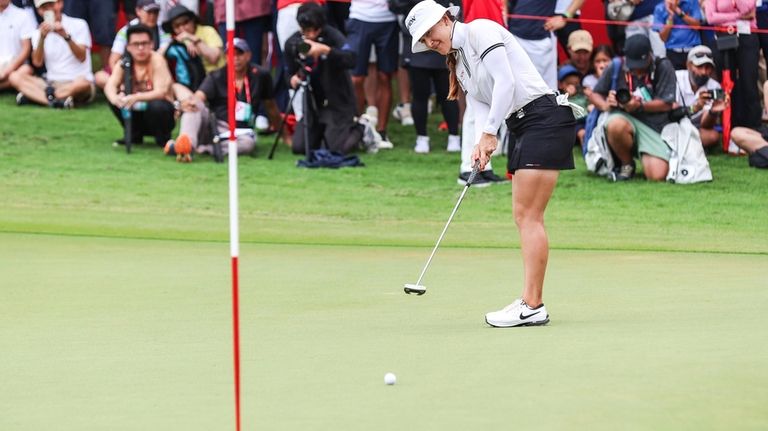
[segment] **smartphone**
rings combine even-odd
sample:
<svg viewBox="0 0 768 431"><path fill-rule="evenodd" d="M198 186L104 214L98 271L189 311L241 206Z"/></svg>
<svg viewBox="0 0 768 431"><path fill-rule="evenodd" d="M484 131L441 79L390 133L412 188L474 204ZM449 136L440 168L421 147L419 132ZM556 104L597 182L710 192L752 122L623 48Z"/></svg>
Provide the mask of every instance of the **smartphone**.
<svg viewBox="0 0 768 431"><path fill-rule="evenodd" d="M44 22L48 23L49 25L53 25L55 22L55 12L52 10L48 10L44 12L43 16Z"/></svg>
<svg viewBox="0 0 768 431"><path fill-rule="evenodd" d="M710 92L711 98L714 100L724 100L725 96L724 90L720 89L711 89Z"/></svg>

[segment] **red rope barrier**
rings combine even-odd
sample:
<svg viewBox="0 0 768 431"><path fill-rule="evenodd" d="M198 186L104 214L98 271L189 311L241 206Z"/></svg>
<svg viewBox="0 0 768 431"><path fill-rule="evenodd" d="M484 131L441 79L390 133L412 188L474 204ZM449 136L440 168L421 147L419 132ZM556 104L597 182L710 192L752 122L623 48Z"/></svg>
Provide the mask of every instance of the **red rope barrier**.
<svg viewBox="0 0 768 431"><path fill-rule="evenodd" d="M568 22L574 22L588 24L613 25L624 26L634 25L648 27L660 27L665 25L663 24L627 21L616 21L604 19L574 18L562 18ZM736 26L711 26L705 25L693 26L685 24L673 24L671 28L698 30L710 30L732 34L736 33ZM546 17L526 15L516 14L507 14L508 18L513 19L536 20L545 21L551 17ZM768 29L763 29L751 28L751 33L763 33L768 34Z"/></svg>

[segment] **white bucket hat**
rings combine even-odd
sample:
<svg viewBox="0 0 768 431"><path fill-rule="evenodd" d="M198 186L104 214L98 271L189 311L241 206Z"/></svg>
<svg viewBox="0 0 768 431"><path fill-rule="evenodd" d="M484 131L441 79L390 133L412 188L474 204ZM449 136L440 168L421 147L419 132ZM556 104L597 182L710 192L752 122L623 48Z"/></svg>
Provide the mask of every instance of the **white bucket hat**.
<svg viewBox="0 0 768 431"><path fill-rule="evenodd" d="M451 6L447 8L438 4L433 0L423 0L411 9L405 20L405 24L412 38L412 52L417 53L430 50L426 45L419 41L429 29L433 26L448 12L453 16L457 18L460 8L457 6Z"/></svg>

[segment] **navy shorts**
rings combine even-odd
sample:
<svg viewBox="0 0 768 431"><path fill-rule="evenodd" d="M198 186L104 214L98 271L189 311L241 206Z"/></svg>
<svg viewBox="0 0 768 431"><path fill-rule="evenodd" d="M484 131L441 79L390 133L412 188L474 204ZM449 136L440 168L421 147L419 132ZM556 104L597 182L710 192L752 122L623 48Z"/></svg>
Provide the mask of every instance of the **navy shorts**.
<svg viewBox="0 0 768 431"><path fill-rule="evenodd" d="M573 149L576 138L575 120L570 106L559 106L554 95L545 95L534 100L518 111L512 113L507 122L510 133L510 138L508 154L508 172L513 173L519 169L542 169L561 170L574 169Z"/></svg>
<svg viewBox="0 0 768 431"><path fill-rule="evenodd" d="M112 1L98 0L68 0L64 2L64 12L67 16L83 19L87 22L95 43L103 47L111 47L115 37L115 27L116 17L115 8Z"/></svg>
<svg viewBox="0 0 768 431"><path fill-rule="evenodd" d="M355 19L349 19L346 24L347 36L347 42L353 52L358 53L355 66L351 73L355 76L366 76L368 72L368 65L371 46L373 45L376 53L377 67L380 72L393 73L398 69L398 42L399 28L396 21L379 23L366 22Z"/></svg>

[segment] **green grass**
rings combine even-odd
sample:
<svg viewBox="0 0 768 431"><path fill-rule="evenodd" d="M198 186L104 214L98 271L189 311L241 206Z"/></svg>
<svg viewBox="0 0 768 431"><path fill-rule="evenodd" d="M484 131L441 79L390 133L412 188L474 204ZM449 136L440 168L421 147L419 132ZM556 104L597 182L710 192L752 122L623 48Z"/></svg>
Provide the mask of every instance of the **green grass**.
<svg viewBox="0 0 768 431"><path fill-rule="evenodd" d="M0 229L7 232L35 232L106 236L226 241L228 237L227 167L202 158L189 165L177 164L149 142L128 156L110 143L122 133L111 113L101 104L70 112L56 112L34 107L15 108L9 96L0 99L0 172L3 176L0 191L6 203L0 210ZM431 245L453 206L461 188L454 182L458 171L458 156L438 150L426 157L412 153L413 130L394 125L391 134L397 149L363 157L366 168L330 171L295 169L296 158L283 146L271 162L264 157L272 141L270 136L261 140L259 158L240 158L241 237L244 242L398 245ZM768 174L748 167L745 159L718 155L711 157L715 182L686 186L635 181L625 184L612 184L587 174L579 158L577 170L564 172L548 209L547 218L553 248L705 251L767 253L768 224L764 222L768 201L759 197L768 189ZM511 187L505 186L471 191L445 246L478 247L516 247L518 238L511 222ZM435 142L445 139L445 134L433 132ZM497 171L501 171L503 160L497 160Z"/></svg>
<svg viewBox="0 0 768 431"><path fill-rule="evenodd" d="M483 313L501 307L517 295L522 277L517 234L511 219L511 187L471 189L425 280L430 292L421 298L402 295L402 283L414 282L461 189L455 182L459 157L438 150L424 157L412 153L413 130L392 126L395 150L362 156L366 168L333 171L296 169L296 158L282 147L273 161L265 160L271 137L262 138L259 158L240 158L241 306L244 429L287 430L469 430L494 428L564 430L755 430L768 428L766 288L766 172L747 168L745 158L710 156L715 182L689 186L635 182L612 184L588 175L578 158L576 170L564 172L546 215L552 248L546 293L552 324L541 328L496 331L483 325ZM122 131L104 104L70 112L14 107L10 95L0 97L0 380L0 430L194 430L233 429L232 354L229 277L227 167L203 158L180 165L148 143L128 155L110 144ZM383 374L392 371L399 377L394 388L383 385ZM446 137L435 131L433 118L433 143Z"/></svg>
<svg viewBox="0 0 768 431"><path fill-rule="evenodd" d="M522 277L518 250L442 249L426 279L430 291L423 297L404 296L401 287L415 278L428 250L417 248L245 244L242 251L241 292L243 419L246 430L469 430L493 428L564 430L759 430L768 427L768 370L768 327L764 256L554 250L548 278L548 307L553 319L547 327L510 330L486 328L481 316L509 301ZM233 430L232 353L227 244L0 234L0 273L4 274L0 315L0 429L17 431L58 430ZM399 381L392 388L382 383L385 372L395 372Z"/></svg>

